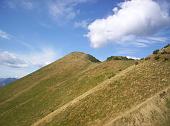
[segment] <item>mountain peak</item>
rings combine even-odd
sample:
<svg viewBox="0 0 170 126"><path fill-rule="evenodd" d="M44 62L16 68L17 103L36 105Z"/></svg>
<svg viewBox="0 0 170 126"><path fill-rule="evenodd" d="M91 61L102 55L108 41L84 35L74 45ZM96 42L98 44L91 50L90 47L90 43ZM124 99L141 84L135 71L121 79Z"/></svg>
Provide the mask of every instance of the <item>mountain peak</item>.
<svg viewBox="0 0 170 126"><path fill-rule="evenodd" d="M64 59L72 61L73 60L83 60L93 62L97 63L95 62L101 62L93 56L92 55L81 52L71 52L71 53L65 56Z"/></svg>

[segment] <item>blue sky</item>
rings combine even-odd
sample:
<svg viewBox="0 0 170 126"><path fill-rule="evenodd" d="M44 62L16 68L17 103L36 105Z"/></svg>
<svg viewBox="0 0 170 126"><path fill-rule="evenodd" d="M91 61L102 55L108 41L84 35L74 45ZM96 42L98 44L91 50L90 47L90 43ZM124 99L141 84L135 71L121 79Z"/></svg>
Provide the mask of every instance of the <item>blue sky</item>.
<svg viewBox="0 0 170 126"><path fill-rule="evenodd" d="M47 0L1 0L0 3L0 71L0 77L22 77L52 62L73 51L81 51L90 54L103 61L108 57L114 55L120 55L141 58L147 56L154 50L162 47L168 43L170 39L170 29L169 2L165 1L143 0L145 2L139 2L139 0L135 0L124 2L124 0Z"/></svg>

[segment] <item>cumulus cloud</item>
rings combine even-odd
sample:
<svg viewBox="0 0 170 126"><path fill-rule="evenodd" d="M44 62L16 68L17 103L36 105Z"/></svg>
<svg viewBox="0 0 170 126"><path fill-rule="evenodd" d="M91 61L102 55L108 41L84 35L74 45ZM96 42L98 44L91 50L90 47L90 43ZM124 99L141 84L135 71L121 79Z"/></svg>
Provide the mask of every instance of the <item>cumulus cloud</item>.
<svg viewBox="0 0 170 126"><path fill-rule="evenodd" d="M58 56L55 51L51 50L53 49L49 49L45 48L47 49L43 49L38 52L35 52L27 54L17 54L6 51L1 51L0 54L0 64L1 66L5 66L13 68L18 68L33 67L37 67L39 68L47 65L54 61L58 58Z"/></svg>
<svg viewBox="0 0 170 126"><path fill-rule="evenodd" d="M102 46L108 43L120 42L124 41L123 42L127 41L126 39L130 40L130 38L142 37L143 38L154 35L156 33L161 29L165 28L170 26L170 18L169 13L167 7L165 9L160 3L153 0L130 0L132 1L128 1L120 3L119 3L117 7L113 8L113 15L108 16L107 18L99 19L96 20L90 24L89 23L88 29L89 31L87 35L91 43L92 47L97 48ZM140 41L139 43L136 44L140 44Z"/></svg>
<svg viewBox="0 0 170 126"><path fill-rule="evenodd" d="M0 31L0 38L6 39L10 39L10 35L7 33L1 30Z"/></svg>

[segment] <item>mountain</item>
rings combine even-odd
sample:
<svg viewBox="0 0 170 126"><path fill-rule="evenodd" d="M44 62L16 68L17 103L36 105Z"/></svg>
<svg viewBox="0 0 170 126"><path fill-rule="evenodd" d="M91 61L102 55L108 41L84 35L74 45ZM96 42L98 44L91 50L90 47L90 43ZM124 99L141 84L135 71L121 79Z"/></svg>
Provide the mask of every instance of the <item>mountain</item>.
<svg viewBox="0 0 170 126"><path fill-rule="evenodd" d="M122 57L117 60L113 56L108 60L101 62L91 55L79 52L74 52L43 68L0 89L0 125L5 126L26 126L30 125L35 126L79 126L89 126L94 125L99 126L103 125L110 126L168 126L170 123L170 47L169 45L157 51L153 54L141 60L127 60L126 58Z"/></svg>
<svg viewBox="0 0 170 126"><path fill-rule="evenodd" d="M4 86L15 81L16 80L18 79L16 78L0 78L0 87Z"/></svg>

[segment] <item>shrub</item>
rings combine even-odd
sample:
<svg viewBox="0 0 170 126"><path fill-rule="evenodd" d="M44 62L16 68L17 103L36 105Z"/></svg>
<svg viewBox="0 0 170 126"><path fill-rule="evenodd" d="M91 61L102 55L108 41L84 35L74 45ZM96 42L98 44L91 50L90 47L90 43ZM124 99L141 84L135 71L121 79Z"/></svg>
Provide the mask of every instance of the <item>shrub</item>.
<svg viewBox="0 0 170 126"><path fill-rule="evenodd" d="M146 57L145 60L149 60L150 58L151 57Z"/></svg>
<svg viewBox="0 0 170 126"><path fill-rule="evenodd" d="M108 57L107 60L107 61L116 60L134 60L132 59L128 59L127 57L123 56L110 56L112 57Z"/></svg>
<svg viewBox="0 0 170 126"><path fill-rule="evenodd" d="M154 59L157 60L161 57L158 56L155 56Z"/></svg>
<svg viewBox="0 0 170 126"><path fill-rule="evenodd" d="M159 50L158 49L154 51L153 50L153 54L158 54Z"/></svg>
<svg viewBox="0 0 170 126"><path fill-rule="evenodd" d="M140 63L136 61L135 64L136 65L138 65Z"/></svg>
<svg viewBox="0 0 170 126"><path fill-rule="evenodd" d="M87 53L87 58L92 62L96 62L94 63L101 62L99 60L92 56L88 54Z"/></svg>
<svg viewBox="0 0 170 126"><path fill-rule="evenodd" d="M166 92L164 90L163 92L159 94L161 98L164 98L166 96Z"/></svg>
<svg viewBox="0 0 170 126"><path fill-rule="evenodd" d="M162 54L167 54L166 50L162 50L161 53Z"/></svg>
<svg viewBox="0 0 170 126"><path fill-rule="evenodd" d="M163 48L166 48L170 46L170 44L168 44Z"/></svg>
<svg viewBox="0 0 170 126"><path fill-rule="evenodd" d="M165 57L164 60L165 61L167 61L169 59Z"/></svg>

